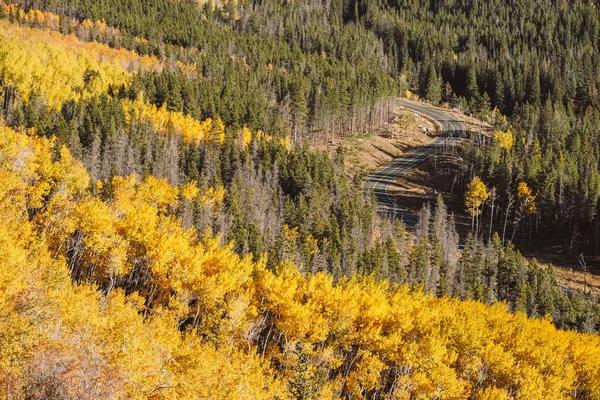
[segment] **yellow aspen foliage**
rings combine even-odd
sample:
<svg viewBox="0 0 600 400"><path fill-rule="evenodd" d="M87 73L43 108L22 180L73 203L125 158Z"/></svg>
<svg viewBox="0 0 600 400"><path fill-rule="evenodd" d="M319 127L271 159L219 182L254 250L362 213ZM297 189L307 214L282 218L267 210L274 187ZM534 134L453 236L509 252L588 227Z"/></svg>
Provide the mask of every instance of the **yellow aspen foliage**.
<svg viewBox="0 0 600 400"><path fill-rule="evenodd" d="M126 120L129 125L149 122L152 126L154 130L166 134L174 134L182 136L187 142L198 143L203 142L208 143L212 143L213 137L211 133L214 125L212 119L209 118L202 122L180 112L176 112L168 111L165 103L159 108L154 105L146 104L143 100L143 96L139 96L134 102L127 100L123 102L123 108L125 112ZM219 137L219 141L214 143L223 143Z"/></svg>
<svg viewBox="0 0 600 400"><path fill-rule="evenodd" d="M498 108L494 107L493 111L492 109L492 114L495 126L502 130L502 129L506 129L507 126L508 128L508 120L506 116L502 114Z"/></svg>
<svg viewBox="0 0 600 400"><path fill-rule="evenodd" d="M195 79L199 76L198 75L197 67L195 63L190 64L184 63L178 60L175 60L174 64L175 68L183 73L187 78L191 79Z"/></svg>
<svg viewBox="0 0 600 400"><path fill-rule="evenodd" d="M500 148L505 150L508 152L510 152L514 144L514 135L513 133L510 129L506 131L496 131L495 135L495 139L498 144Z"/></svg>
<svg viewBox="0 0 600 400"><path fill-rule="evenodd" d="M182 193L183 197L189 201L191 201L197 197L200 191L200 190L197 186L197 181L193 180L184 185L181 190L181 195Z"/></svg>
<svg viewBox="0 0 600 400"><path fill-rule="evenodd" d="M124 202L148 202L158 215L161 205L170 203L172 195L163 189L158 190L158 198L147 198L162 182L138 182L133 178L116 180L112 186L118 199L115 203L105 204L81 192L77 185L69 185L54 174L58 170L67 171L66 177L79 174L81 167L71 159L71 171L64 165L68 157L52 162L51 140L33 138L4 128L0 137L0 223L0 357L0 398L24 398L26 393L33 394L56 390L71 398L190 398L209 397L210 393L222 392L224 397L285 398L284 384L275 380L275 374L260 357L231 348L217 350L213 344L202 344L194 332L188 336L176 329L181 317L185 315L182 303L167 301L168 309L156 306L151 314L141 315L146 300L135 293L128 295L120 288L103 296L95 285L72 284L65 258L47 250L47 244L40 227L32 224L23 212L31 204L42 204L30 194L29 186L46 181L45 190L33 194L45 196L60 187L70 193L63 198L75 211L69 217L88 240L87 248L95 247L102 254L108 239L116 234L111 227L129 212L134 213ZM202 272L192 275L196 281L203 274L214 283L209 286L206 278L198 281L200 298L203 291L221 306L233 298L243 297L231 292L241 291L239 283L251 281L253 265L249 260L242 261L227 248L219 248L216 240L200 245L176 224L170 226L173 232L157 230L151 247L175 234L180 240L187 237L189 247L170 248L171 259L189 257L195 259ZM189 263L183 270L175 269L188 283L190 278L184 275L194 263ZM123 240L129 246L135 246L128 233L123 231ZM164 216L161 225L168 225L172 218ZM222 309L217 307L214 317L221 316ZM148 253L146 257L157 258L157 254ZM201 308L205 309L209 300L204 300ZM227 283L236 273L239 278ZM36 376L45 376L44 381L37 380Z"/></svg>
<svg viewBox="0 0 600 400"><path fill-rule="evenodd" d="M517 189L517 195L522 205L529 214L534 214L537 212L537 208L535 202L537 196L532 194L532 192L526 182L520 182Z"/></svg>
<svg viewBox="0 0 600 400"><path fill-rule="evenodd" d="M234 338L247 338L249 326L244 318L255 317L255 306L250 301L253 292L251 282L252 274L258 266L251 262L251 257L240 258L232 252L231 246L221 247L218 239L207 238L194 247L195 238L190 236L187 240L189 244L189 251L187 257L181 258L181 252L175 252L166 269L156 272L169 279L170 288L195 299L195 304L190 309L189 317L193 319L199 332L210 337L228 341Z"/></svg>
<svg viewBox="0 0 600 400"><path fill-rule="evenodd" d="M513 398L509 393L508 389L501 389L491 386L484 389L477 397L482 400L508 400Z"/></svg>
<svg viewBox="0 0 600 400"><path fill-rule="evenodd" d="M275 142L280 144L286 148L288 150L292 149L291 148L291 138L289 137L281 138L277 138L272 136L265 133L261 130L260 130L255 133L256 140L265 140L266 142L270 142L275 141Z"/></svg>
<svg viewBox="0 0 600 400"><path fill-rule="evenodd" d="M150 175L142 181L136 184L134 201L140 204L147 204L157 209L159 213L163 213L166 214L168 210L176 205L179 193L179 189L170 185L169 184L166 178L158 179L151 175Z"/></svg>
<svg viewBox="0 0 600 400"><path fill-rule="evenodd" d="M75 230L77 226L72 217L75 207L74 198L82 194L89 185L89 177L80 162L73 160L68 150L62 146L57 160L53 163L47 158L44 162L48 179L47 185L59 186L61 190L53 190L49 196L46 193L43 207L32 221L40 230L40 234L47 238L49 248L56 251L66 246L70 236ZM46 142L46 146L54 146L54 141ZM35 202L36 207L43 204ZM50 151L49 147L45 147L45 151Z"/></svg>
<svg viewBox="0 0 600 400"><path fill-rule="evenodd" d="M82 42L73 35L65 35L52 31L23 27L1 19L0 24L0 72L8 84L13 84L26 101L34 90L39 92L52 107L60 107L65 100L72 99L77 100L81 98L107 91L110 85L128 85L132 72L138 70L159 70L160 66L156 57L140 56L134 52L122 49L117 50L101 44Z"/></svg>
<svg viewBox="0 0 600 400"><path fill-rule="evenodd" d="M286 241L292 243L296 242L298 238L298 227L290 227L286 224L283 225L282 232L281 232Z"/></svg>
<svg viewBox="0 0 600 400"><path fill-rule="evenodd" d="M303 246L304 251L311 256L315 254L319 251L318 244L318 240L315 238L310 234L308 234L304 241Z"/></svg>
<svg viewBox="0 0 600 400"><path fill-rule="evenodd" d="M263 273L258 283L260 292L264 300L264 304L273 311L274 325L285 337L286 341L293 342L300 340L308 340L312 342L319 342L325 339L327 335L327 325L322 317L313 311L320 309L318 301L312 301L310 294L305 292L306 288L305 284L320 285L324 282L319 274L309 277L308 282L304 281L296 266L290 263L285 263L280 266L277 275L267 272Z"/></svg>
<svg viewBox="0 0 600 400"><path fill-rule="evenodd" d="M288 151L291 150L292 146L291 137L288 136L288 137L279 138L279 140L280 144L288 150Z"/></svg>
<svg viewBox="0 0 600 400"><path fill-rule="evenodd" d="M467 211L473 216L478 216L481 212L480 208L484 201L488 199L489 193L485 185L478 176L475 176L469 184L465 193L465 204Z"/></svg>
<svg viewBox="0 0 600 400"><path fill-rule="evenodd" d="M189 340L190 351L178 354L175 359L176 367L176 373L174 381L176 398L189 399L268 399L276 398L288 399L286 385L280 380L276 378L276 371L270 368L268 364L264 363L261 357L254 354L246 354L234 348L217 349L213 344L200 344L198 340Z"/></svg>
<svg viewBox="0 0 600 400"><path fill-rule="evenodd" d="M252 132L245 126L244 126L239 135L237 140L238 144L238 145L242 150L246 150L248 146L252 139Z"/></svg>
<svg viewBox="0 0 600 400"><path fill-rule="evenodd" d="M348 385L351 391L353 391L356 396L361 396L361 392L364 390L376 390L380 388L380 375L386 367L386 364L380 360L378 356L364 350L360 350L357 355L358 360L356 365L356 369L348 378Z"/></svg>
<svg viewBox="0 0 600 400"><path fill-rule="evenodd" d="M88 198L80 201L76 206L73 214L75 223L82 237L84 248L80 256L82 261L96 266L94 272L99 282L111 275L122 275L126 273L125 253L124 240L118 235L116 221L110 209L105 203L94 198Z"/></svg>
<svg viewBox="0 0 600 400"><path fill-rule="evenodd" d="M216 115L218 116L212 120L212 127L210 133L209 142L217 144L223 144L225 140L225 125L220 117L221 116Z"/></svg>
<svg viewBox="0 0 600 400"><path fill-rule="evenodd" d="M556 329L549 320L534 320L521 313L509 313L505 304L487 305L477 301L442 298L362 275L335 279L328 273L305 275L290 261L267 269L265 257L256 260L235 255L231 244L222 246L220 237L199 238L196 230L184 228L175 214L182 195L190 189L173 187L158 178L116 177L101 186L101 196L93 195L85 170L64 149L53 156L54 141L1 127L0 134L0 350L0 398L47 398L49 393L60 393L69 398L92 399L304 398L377 397L420 399L539 399L600 398L600 336ZM297 240L298 230L285 228L289 240Z"/></svg>
<svg viewBox="0 0 600 400"><path fill-rule="evenodd" d="M257 130L259 131L256 131L254 136L255 136L257 140L264 140L268 142L268 141L272 140L272 136L266 134L261 130Z"/></svg>
<svg viewBox="0 0 600 400"><path fill-rule="evenodd" d="M80 24L73 20L71 27L74 31L78 31L78 33L86 35L91 38L95 40L99 38L112 38L113 40L116 38L120 38L121 34L119 30L113 27L108 26L104 20L92 21L88 19L84 19Z"/></svg>
<svg viewBox="0 0 600 400"><path fill-rule="evenodd" d="M23 380L26 366L31 359L34 345L39 339L32 321L34 315L28 315L18 310L33 304L37 293L42 293L43 287L35 270L44 259L43 254L38 255L33 251L26 251L30 232L26 224L19 224L17 218L6 219L11 215L15 215L13 210L8 210L4 201L0 202L0 211L3 221L0 225L0 349L0 396L7 399L11 393L18 393L19 387L19 382ZM0 199L6 200L6 191L19 190L18 186L3 177L0 192ZM33 307L31 311L40 311L38 307Z"/></svg>
<svg viewBox="0 0 600 400"><path fill-rule="evenodd" d="M0 6L5 16L7 16L13 20L22 23L34 24L46 28L54 30L58 30L60 20L59 16L50 12L45 12L31 8L26 14L17 4L11 4L7 5L0 1Z"/></svg>
<svg viewBox="0 0 600 400"><path fill-rule="evenodd" d="M18 4L6 4L0 1L0 11L12 22L55 31L60 31L60 17L54 13L35 9L30 9L26 13ZM111 41L120 41L122 37L121 32L117 28L109 26L103 19L94 21L87 19L81 21L71 18L70 23L71 29L77 36L85 41L100 41L104 43ZM170 68L178 70L185 74L189 79L194 79L198 76L196 65L184 63L178 60L169 60L166 64ZM161 70L165 65L161 63L155 57L145 57L144 69ZM135 41L139 43L147 43L146 39L136 37ZM189 52L197 52L197 49L188 49ZM136 54L130 51L129 54ZM123 67L128 67L124 63Z"/></svg>
<svg viewBox="0 0 600 400"><path fill-rule="evenodd" d="M225 190L223 186L219 186L216 188L210 187L205 190L200 197L200 202L206 207L212 208L219 205L223 203L225 194Z"/></svg>

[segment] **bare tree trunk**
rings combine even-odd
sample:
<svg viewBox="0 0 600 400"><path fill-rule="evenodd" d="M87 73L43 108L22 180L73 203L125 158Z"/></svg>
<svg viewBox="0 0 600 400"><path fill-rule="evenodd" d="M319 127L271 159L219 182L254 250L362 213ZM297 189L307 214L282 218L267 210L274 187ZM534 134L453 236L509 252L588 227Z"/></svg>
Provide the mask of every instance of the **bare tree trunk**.
<svg viewBox="0 0 600 400"><path fill-rule="evenodd" d="M489 230L488 241L492 240L491 239L493 223L494 209L495 202L496 190L495 188L492 188L491 193L491 204L490 223Z"/></svg>
<svg viewBox="0 0 600 400"><path fill-rule="evenodd" d="M503 245L505 242L505 237L507 224L508 220L508 216L512 207L514 200L512 194L509 194L509 198L505 215L505 219L503 228L502 241Z"/></svg>
<svg viewBox="0 0 600 400"><path fill-rule="evenodd" d="M520 211L519 210L518 216L515 221L514 226L513 232L511 236L511 242L515 241L514 240L514 237L518 228L518 226L522 218L522 215Z"/></svg>

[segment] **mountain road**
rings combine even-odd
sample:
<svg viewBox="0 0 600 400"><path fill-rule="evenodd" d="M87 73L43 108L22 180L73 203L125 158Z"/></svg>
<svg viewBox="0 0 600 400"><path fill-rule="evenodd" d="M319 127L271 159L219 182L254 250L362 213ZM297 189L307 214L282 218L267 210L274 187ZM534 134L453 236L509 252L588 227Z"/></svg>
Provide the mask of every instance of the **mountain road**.
<svg viewBox="0 0 600 400"><path fill-rule="evenodd" d="M466 128L454 117L434 107L402 99L398 101L398 105L406 109L411 110L439 124L441 128L439 135L428 144L420 146L405 154L395 159L392 163L370 175L365 184L365 189L374 191L378 205L378 211L383 214L394 215L399 218L408 226L414 226L418 221L417 217L397 203L391 190L399 177L408 171L444 149L450 146L457 140L463 137Z"/></svg>

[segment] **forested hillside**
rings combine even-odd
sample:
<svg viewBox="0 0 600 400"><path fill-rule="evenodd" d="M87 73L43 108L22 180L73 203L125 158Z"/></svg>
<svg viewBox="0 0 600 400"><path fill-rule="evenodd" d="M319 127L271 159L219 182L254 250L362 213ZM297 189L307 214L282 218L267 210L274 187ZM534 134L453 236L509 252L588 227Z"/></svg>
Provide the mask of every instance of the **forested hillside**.
<svg viewBox="0 0 600 400"><path fill-rule="evenodd" d="M408 85L433 103L442 101L487 118L495 125L496 132L512 136L510 147L500 140L480 141L467 152L463 181L464 187L476 175L481 176L490 188L495 188L493 222L497 231L506 231L506 238L526 242L549 238L575 255L581 252L599 255L597 221L600 184L598 169L600 154L598 133L599 113L600 54L597 44L600 33L600 13L594 1L522 1L434 1L427 3L405 1L357 2L358 18L384 41L387 54L405 74ZM524 182L535 197L535 213L526 206L517 188Z"/></svg>
<svg viewBox="0 0 600 400"><path fill-rule="evenodd" d="M600 306L594 297L561 287L553 272L523 258L510 241L561 234L575 250L592 245L598 195L597 106L594 93L598 10L577 0L570 8L549 2L502 2L292 1L142 1L34 0L0 5L0 217L0 338L0 396L10 398L221 398L599 398ZM423 208L418 226L409 233L400 221L378 214L373 194L363 191L362 177L348 175L343 147L333 152L315 152L310 145L372 131L390 120L391 98L409 90L435 103L446 102L488 120L496 131L493 138L474 134L462 154L465 160L459 178L473 206L473 234L461 239L443 200Z"/></svg>
<svg viewBox="0 0 600 400"><path fill-rule="evenodd" d="M137 0L103 2L60 0L33 0L20 2L25 9L38 8L59 14L65 18L103 20L125 32L114 35L80 34L84 37L98 39L117 47L123 46L160 57L196 63L198 73L205 78L191 84L180 78L181 72L145 76L147 98L158 106L166 100L173 109L204 119L217 112L228 125L292 136L296 139L331 140L337 133L366 131L385 120L388 108L385 96L411 90L434 103L445 102L485 117L495 108L508 118L509 127L500 117L499 131L510 131L516 145L501 156L499 147L481 144L470 157L463 181L465 185L476 174L497 190L495 214L492 221L500 231L509 222L508 235L514 239L529 240L531 236L563 239L569 249L599 252L596 217L600 190L598 174L598 88L600 77L598 41L600 33L600 12L594 3L579 0L568 2L521 0L513 2L432 1L428 2L378 0L284 1L230 1L217 10L208 1L201 9L196 3L165 0L149 3ZM537 212L531 218L520 209L516 193L519 182L526 182L534 193L538 193ZM73 32L72 23L61 23L62 32Z"/></svg>
<svg viewBox="0 0 600 400"><path fill-rule="evenodd" d="M529 319L522 314L509 314L504 305L488 306L478 302L440 299L368 277L356 275L334 281L330 274L304 275L289 261L269 268L264 257L255 262L249 257L241 258L209 236L198 240L193 230L183 228L175 213L200 194L192 186L174 187L159 178L116 177L90 190L90 176L65 148L57 147L56 141L2 129L0 137L0 215L3 222L0 226L0 394L6 398L265 398L334 398L338 397L453 398L596 398L600 396L599 377L600 337L556 330L549 321Z"/></svg>

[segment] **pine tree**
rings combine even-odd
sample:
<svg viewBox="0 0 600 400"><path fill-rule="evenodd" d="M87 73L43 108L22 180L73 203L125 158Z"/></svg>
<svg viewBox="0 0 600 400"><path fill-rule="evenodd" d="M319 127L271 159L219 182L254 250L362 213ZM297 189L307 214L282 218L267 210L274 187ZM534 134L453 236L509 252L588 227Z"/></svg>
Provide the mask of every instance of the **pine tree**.
<svg viewBox="0 0 600 400"><path fill-rule="evenodd" d="M426 99L435 105L439 105L442 95L441 90L442 86L442 82L433 64L431 64L428 68L426 83L426 87L424 93Z"/></svg>

